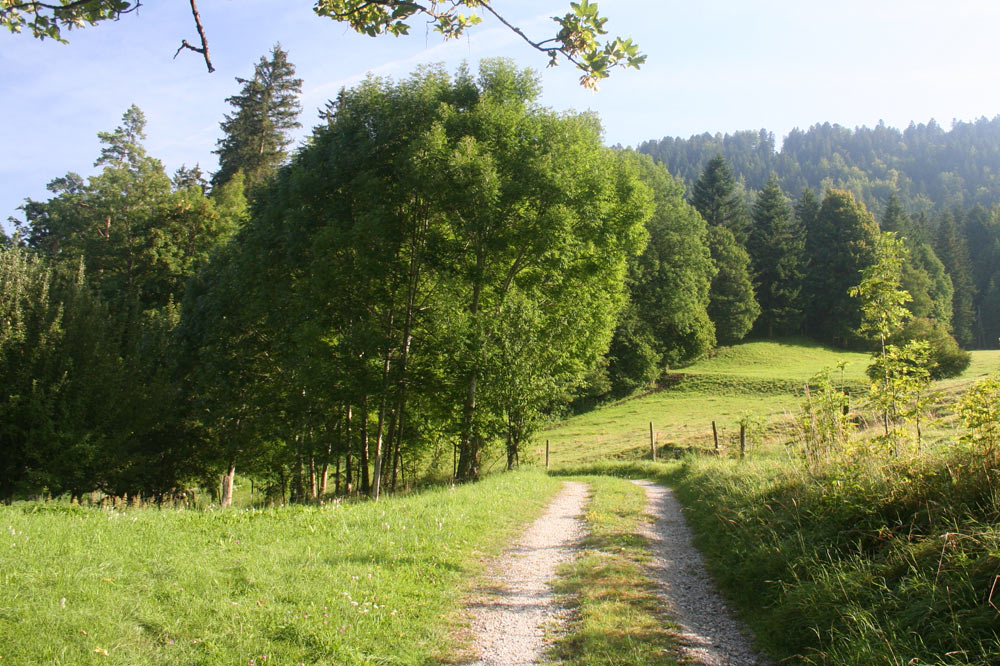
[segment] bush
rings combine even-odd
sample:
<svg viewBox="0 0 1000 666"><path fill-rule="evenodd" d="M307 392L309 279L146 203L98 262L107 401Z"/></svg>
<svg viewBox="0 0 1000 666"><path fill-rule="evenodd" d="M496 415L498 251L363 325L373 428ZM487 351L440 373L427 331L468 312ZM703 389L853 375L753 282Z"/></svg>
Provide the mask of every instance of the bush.
<svg viewBox="0 0 1000 666"><path fill-rule="evenodd" d="M921 340L928 342L931 349L931 365L930 370L932 379L940 379L957 376L963 372L971 364L971 354L961 349L956 341L942 323L927 318L917 318L910 321L902 330L891 339L892 343L901 346L910 341Z"/></svg>

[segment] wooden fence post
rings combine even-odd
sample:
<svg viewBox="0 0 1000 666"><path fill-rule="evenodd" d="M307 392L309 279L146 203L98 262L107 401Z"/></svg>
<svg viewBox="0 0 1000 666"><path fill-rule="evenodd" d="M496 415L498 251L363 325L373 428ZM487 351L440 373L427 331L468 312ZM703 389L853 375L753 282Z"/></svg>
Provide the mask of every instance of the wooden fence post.
<svg viewBox="0 0 1000 666"><path fill-rule="evenodd" d="M657 455L655 443L655 439L653 427L653 423L651 421L649 425L650 434L651 456L653 462L657 461Z"/></svg>
<svg viewBox="0 0 1000 666"><path fill-rule="evenodd" d="M742 459L745 454L745 424L741 423L740 428L740 458Z"/></svg>
<svg viewBox="0 0 1000 666"><path fill-rule="evenodd" d="M550 445L549 440L546 440L545 455L545 466L547 470L549 467L549 461Z"/></svg>
<svg viewBox="0 0 1000 666"><path fill-rule="evenodd" d="M714 442L714 449L717 455L719 451L719 443L716 422L712 420L712 426Z"/></svg>

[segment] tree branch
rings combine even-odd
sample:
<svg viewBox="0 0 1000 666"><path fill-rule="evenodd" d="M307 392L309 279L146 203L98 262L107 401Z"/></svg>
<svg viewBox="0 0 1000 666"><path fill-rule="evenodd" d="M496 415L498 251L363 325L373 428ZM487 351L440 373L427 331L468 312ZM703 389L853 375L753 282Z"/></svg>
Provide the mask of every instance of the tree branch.
<svg viewBox="0 0 1000 666"><path fill-rule="evenodd" d="M201 47L196 47L190 44L186 39L182 39L181 45L174 54L175 59L180 52L186 48L202 55L204 59L209 73L215 72L215 70L210 58L209 48L206 35L204 30L196 4L196 0L190 0L190 4L196 27L198 33L201 41Z"/></svg>

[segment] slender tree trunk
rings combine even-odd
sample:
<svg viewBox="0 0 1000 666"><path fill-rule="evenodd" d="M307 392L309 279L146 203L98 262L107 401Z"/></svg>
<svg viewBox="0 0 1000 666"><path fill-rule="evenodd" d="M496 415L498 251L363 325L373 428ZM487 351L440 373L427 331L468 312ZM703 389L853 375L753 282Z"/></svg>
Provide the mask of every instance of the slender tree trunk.
<svg viewBox="0 0 1000 666"><path fill-rule="evenodd" d="M362 398L362 407L360 431L360 457L358 474L360 474L361 492L365 494L369 494L371 489L369 473L369 459L368 422L368 400L367 395Z"/></svg>
<svg viewBox="0 0 1000 666"><path fill-rule="evenodd" d="M339 452L335 459L336 467L335 465L334 486L334 496L340 496L340 471L341 465Z"/></svg>
<svg viewBox="0 0 1000 666"><path fill-rule="evenodd" d="M301 450L296 454L296 472L294 480L293 495L291 501L300 503L304 501L305 494L304 479L304 467Z"/></svg>
<svg viewBox="0 0 1000 666"><path fill-rule="evenodd" d="M473 481L478 479L479 473L480 441L475 422L476 394L478 379L478 359L481 349L475 349L472 354L473 360L473 365L466 380L465 395L463 406L463 418L457 474L458 481ZM482 274L485 263L485 259L481 251L477 256L477 268L472 300L469 308L473 325L476 325L480 308Z"/></svg>
<svg viewBox="0 0 1000 666"><path fill-rule="evenodd" d="M353 483L351 457L351 429L352 409L350 404L346 405L345 430L343 439L345 455L345 494L351 495L353 489Z"/></svg>
<svg viewBox="0 0 1000 666"><path fill-rule="evenodd" d="M318 471L315 458L313 455L309 455L309 461L310 501L314 502L318 497L318 487L319 483L318 475ZM325 485L325 480L322 484Z"/></svg>
<svg viewBox="0 0 1000 666"><path fill-rule="evenodd" d="M235 469L235 459L231 459L229 463L227 471L222 478L222 488L220 502L220 506L224 508L232 506Z"/></svg>

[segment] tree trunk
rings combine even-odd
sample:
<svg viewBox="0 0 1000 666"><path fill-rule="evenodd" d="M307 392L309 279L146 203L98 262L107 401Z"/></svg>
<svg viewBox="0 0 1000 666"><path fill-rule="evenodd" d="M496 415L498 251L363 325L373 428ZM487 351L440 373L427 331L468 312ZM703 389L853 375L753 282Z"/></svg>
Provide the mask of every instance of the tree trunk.
<svg viewBox="0 0 1000 666"><path fill-rule="evenodd" d="M314 455L309 455L309 472L310 490L309 488L310 495L309 497L310 501L315 502L318 497L318 471ZM325 480L322 484L325 485Z"/></svg>
<svg viewBox="0 0 1000 666"><path fill-rule="evenodd" d="M345 486L344 488L345 494L350 495L353 490L353 484L351 450L351 429L352 409L349 403L346 407L345 430L343 439L345 455Z"/></svg>
<svg viewBox="0 0 1000 666"><path fill-rule="evenodd" d="M220 506L224 508L232 506L235 469L235 459L230 461L227 471L222 478L222 489L221 493Z"/></svg>
<svg viewBox="0 0 1000 666"><path fill-rule="evenodd" d="M304 466L301 451L296 456L296 471L294 479L293 496L289 501L300 503L304 501L305 492L304 479Z"/></svg>
<svg viewBox="0 0 1000 666"><path fill-rule="evenodd" d="M473 481L478 479L481 444L475 425L476 395L478 379L478 369L477 364L481 349L475 349L472 354L473 364L467 379L463 409L463 418L457 475L458 481ZM485 257L482 250L477 255L476 275L469 310L474 327L479 316L483 272L485 265Z"/></svg>
<svg viewBox="0 0 1000 666"><path fill-rule="evenodd" d="M360 455L359 468L358 472L361 477L361 492L365 494L369 494L371 489L370 484L369 469L369 465L368 421L367 396L362 397L362 407L360 433Z"/></svg>

